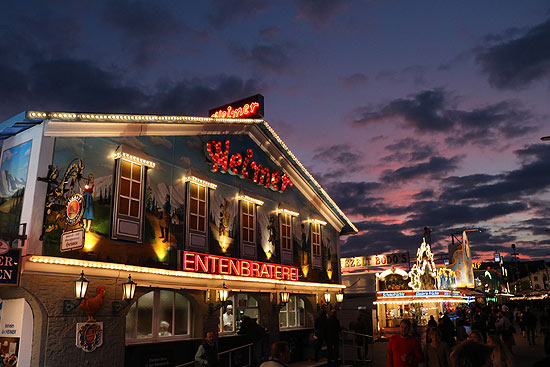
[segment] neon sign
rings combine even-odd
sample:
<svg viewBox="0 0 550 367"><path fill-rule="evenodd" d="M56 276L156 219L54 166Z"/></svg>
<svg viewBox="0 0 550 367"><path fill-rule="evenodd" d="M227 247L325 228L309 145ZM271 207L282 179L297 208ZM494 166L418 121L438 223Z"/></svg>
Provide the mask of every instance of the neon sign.
<svg viewBox="0 0 550 367"><path fill-rule="evenodd" d="M232 106L228 106L226 110L218 110L209 117L216 118L241 118L250 116L255 115L257 110L259 107L259 103L255 102L251 102L253 103L243 105L245 106L239 107L234 109Z"/></svg>
<svg viewBox="0 0 550 367"><path fill-rule="evenodd" d="M257 93L257 95L211 109L208 114L212 118L225 118L229 119L246 118L263 118L263 96Z"/></svg>
<svg viewBox="0 0 550 367"><path fill-rule="evenodd" d="M235 153L229 157L230 140L225 140L225 142L212 140L207 142L206 147L208 156L213 163L211 170L213 173L219 171L223 173L227 172L233 175L237 175L241 178L251 178L253 182L275 191L284 192L288 186L292 187L293 184L285 172L282 176L278 171L270 172L269 168L265 167L252 160L253 156L253 149L247 148L245 154Z"/></svg>
<svg viewBox="0 0 550 367"><path fill-rule="evenodd" d="M182 260L183 271L248 277L271 279L294 281L298 281L298 268L296 267L277 264L265 263L242 259L223 257L215 255L196 253L185 251L183 255L183 262Z"/></svg>

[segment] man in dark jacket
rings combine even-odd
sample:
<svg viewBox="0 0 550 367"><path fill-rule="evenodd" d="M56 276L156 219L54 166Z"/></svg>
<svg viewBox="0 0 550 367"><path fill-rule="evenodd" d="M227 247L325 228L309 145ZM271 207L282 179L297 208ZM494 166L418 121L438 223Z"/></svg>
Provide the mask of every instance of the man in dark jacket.
<svg viewBox="0 0 550 367"><path fill-rule="evenodd" d="M208 331L205 338L203 342L199 347L195 356L195 366L200 367L218 367L219 363L217 347L216 343L214 341L214 334L212 331Z"/></svg>
<svg viewBox="0 0 550 367"><path fill-rule="evenodd" d="M339 321L336 317L336 310L331 310L330 315L327 322L326 334L327 352L328 366L338 366L339 352L340 330L341 330Z"/></svg>
<svg viewBox="0 0 550 367"><path fill-rule="evenodd" d="M314 338L315 336L315 361L319 361L319 355L326 337L327 325L328 320L327 319L326 311L327 310L323 309L318 317L315 321L314 327L315 331Z"/></svg>

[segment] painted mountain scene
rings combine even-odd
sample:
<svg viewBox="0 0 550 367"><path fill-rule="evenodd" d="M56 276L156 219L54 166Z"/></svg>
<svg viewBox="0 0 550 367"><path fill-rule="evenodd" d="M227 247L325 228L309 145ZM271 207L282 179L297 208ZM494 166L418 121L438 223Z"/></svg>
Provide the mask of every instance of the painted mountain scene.
<svg viewBox="0 0 550 367"><path fill-rule="evenodd" d="M27 179L28 167L32 142L33 141L29 141L5 150L2 156L0 167L0 233L17 234L19 230L19 225L24 193Z"/></svg>

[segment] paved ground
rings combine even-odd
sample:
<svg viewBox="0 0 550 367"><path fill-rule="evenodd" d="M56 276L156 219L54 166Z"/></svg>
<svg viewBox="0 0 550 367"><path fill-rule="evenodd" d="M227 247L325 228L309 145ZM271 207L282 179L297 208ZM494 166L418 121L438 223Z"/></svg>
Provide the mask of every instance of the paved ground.
<svg viewBox="0 0 550 367"><path fill-rule="evenodd" d="M526 338L517 333L515 334L516 346L514 347L515 367L531 367L536 362L544 358L543 339L543 335L537 335L535 346L529 346ZM368 367L386 367L387 350L388 342L378 342L371 346L368 358L372 360L372 362L367 364ZM292 367L307 367L326 366L323 362L305 361L291 364ZM550 363L544 365L550 367Z"/></svg>
<svg viewBox="0 0 550 367"><path fill-rule="evenodd" d="M532 346L529 346L526 338L517 333L515 334L516 346L514 347L515 367L531 367L535 362L544 358L543 339L543 335L537 335L536 341L536 345ZM376 367L386 367L387 349L387 342L379 342L374 344L374 347L372 351L372 355L373 363L369 366Z"/></svg>

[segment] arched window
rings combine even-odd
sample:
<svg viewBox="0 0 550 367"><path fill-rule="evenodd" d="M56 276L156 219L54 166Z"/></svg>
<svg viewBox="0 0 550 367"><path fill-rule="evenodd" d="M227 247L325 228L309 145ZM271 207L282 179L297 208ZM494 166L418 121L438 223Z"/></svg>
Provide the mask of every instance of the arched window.
<svg viewBox="0 0 550 367"><path fill-rule="evenodd" d="M220 309L220 332L225 332L226 333L239 331L243 316L247 316L253 319L259 320L259 305L258 301L254 296L244 293L238 293L240 294L233 295L229 297L225 307Z"/></svg>
<svg viewBox="0 0 550 367"><path fill-rule="evenodd" d="M176 292L167 290L154 290L142 296L131 306L126 318L126 343L134 343L178 339L189 337L191 333L191 309L189 300L184 296Z"/></svg>
<svg viewBox="0 0 550 367"><path fill-rule="evenodd" d="M306 310L305 303L304 299L298 296L294 295L290 295L289 301L286 305L281 308L279 316L280 328L297 328L306 326Z"/></svg>

